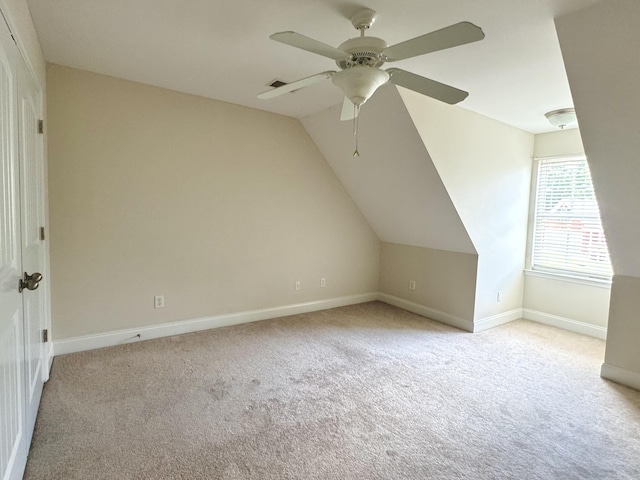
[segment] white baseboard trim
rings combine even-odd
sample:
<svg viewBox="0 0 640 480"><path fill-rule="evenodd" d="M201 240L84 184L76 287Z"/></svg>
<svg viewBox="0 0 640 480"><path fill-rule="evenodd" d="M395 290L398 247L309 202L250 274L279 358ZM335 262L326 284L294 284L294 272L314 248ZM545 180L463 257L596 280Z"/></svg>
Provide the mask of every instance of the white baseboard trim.
<svg viewBox="0 0 640 480"><path fill-rule="evenodd" d="M502 325L510 322L516 320L523 318L523 308L518 308L509 311L494 315L475 321L473 325L473 332L476 333Z"/></svg>
<svg viewBox="0 0 640 480"><path fill-rule="evenodd" d="M640 391L640 373L620 368L609 364L603 363L601 369L601 377L612 381L635 389Z"/></svg>
<svg viewBox="0 0 640 480"><path fill-rule="evenodd" d="M297 304L214 316L190 320L166 323L114 331L59 340L53 342L54 355L60 355L152 339L188 333L215 328L281 317L374 301L378 299L378 293L374 292Z"/></svg>
<svg viewBox="0 0 640 480"><path fill-rule="evenodd" d="M529 309L516 309L481 319L475 322L385 293L372 292L369 293L283 306L214 316L189 320L159 324L58 340L52 343L47 361L47 365L50 370L54 355L60 355L181 334L287 316L374 301L378 300L419 315L470 332L479 332L522 318L606 340L606 328Z"/></svg>
<svg viewBox="0 0 640 480"><path fill-rule="evenodd" d="M408 311L425 317L469 332L473 332L473 322L451 314L444 312L419 304L385 293L378 293L378 300Z"/></svg>
<svg viewBox="0 0 640 480"><path fill-rule="evenodd" d="M575 320L550 314L525 308L523 310L523 318L567 330L601 339L606 340L607 329L604 327L598 326Z"/></svg>

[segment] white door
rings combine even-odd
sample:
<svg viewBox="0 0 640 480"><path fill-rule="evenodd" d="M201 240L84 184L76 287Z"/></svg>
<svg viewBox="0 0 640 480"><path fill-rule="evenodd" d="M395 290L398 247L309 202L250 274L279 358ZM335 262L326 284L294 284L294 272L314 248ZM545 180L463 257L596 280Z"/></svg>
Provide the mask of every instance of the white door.
<svg viewBox="0 0 640 480"><path fill-rule="evenodd" d="M16 84L15 67L19 58L19 53L4 22L0 16L0 479L14 479L21 478L27 455L25 400L24 342L23 331L22 297L17 288L22 273L21 256L19 201L19 174L17 137Z"/></svg>
<svg viewBox="0 0 640 480"><path fill-rule="evenodd" d="M18 50L4 19L0 15L0 480L16 480L22 478L44 381L48 375L43 331L46 327L46 290L33 278L45 270L45 251L40 230L44 223L44 186L42 141L38 132L42 109L41 94ZM31 282L26 277L27 273L32 275Z"/></svg>
<svg viewBox="0 0 640 480"><path fill-rule="evenodd" d="M40 231L44 217L42 193L43 187L41 144L38 131L40 115L40 97L39 92L24 62L20 60L17 64L18 118L18 126L20 177L20 191L22 272L31 275L40 275L44 270L44 247ZM25 359L27 435L27 444L30 444L44 382L44 340L43 342L45 289L40 285L43 282L35 282L30 285L34 290L27 288L22 290Z"/></svg>

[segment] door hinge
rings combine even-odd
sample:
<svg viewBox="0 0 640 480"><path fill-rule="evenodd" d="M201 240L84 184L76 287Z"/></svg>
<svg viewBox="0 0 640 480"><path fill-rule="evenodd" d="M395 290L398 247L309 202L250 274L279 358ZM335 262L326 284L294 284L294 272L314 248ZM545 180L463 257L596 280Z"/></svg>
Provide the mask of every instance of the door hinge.
<svg viewBox="0 0 640 480"><path fill-rule="evenodd" d="M43 120L38 120L38 132L39 134L43 134L44 132L44 124Z"/></svg>
<svg viewBox="0 0 640 480"><path fill-rule="evenodd" d="M48 329L45 329L41 332L43 332L43 343L47 343L48 341Z"/></svg>
<svg viewBox="0 0 640 480"><path fill-rule="evenodd" d="M40 227L40 240L43 241L45 240L45 227Z"/></svg>

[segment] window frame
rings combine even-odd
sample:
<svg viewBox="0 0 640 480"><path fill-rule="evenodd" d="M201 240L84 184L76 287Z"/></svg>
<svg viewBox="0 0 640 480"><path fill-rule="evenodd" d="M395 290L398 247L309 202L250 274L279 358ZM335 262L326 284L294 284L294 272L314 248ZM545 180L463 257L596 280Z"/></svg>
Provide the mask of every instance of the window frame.
<svg viewBox="0 0 640 480"><path fill-rule="evenodd" d="M588 167L588 161L585 153L576 153L574 154L549 156L541 157L533 157L532 172L531 179L529 209L529 219L528 223L525 266L524 272L528 275L543 277L554 278L571 282L584 283L595 285L607 286L611 285L612 276L606 276L595 273L582 272L570 270L539 267L534 268L532 264L533 260L535 228L538 215L538 187L541 162L546 161L558 162L582 160L586 161ZM602 218L600 215L600 222L602 225ZM609 261L611 265L610 253L609 255Z"/></svg>

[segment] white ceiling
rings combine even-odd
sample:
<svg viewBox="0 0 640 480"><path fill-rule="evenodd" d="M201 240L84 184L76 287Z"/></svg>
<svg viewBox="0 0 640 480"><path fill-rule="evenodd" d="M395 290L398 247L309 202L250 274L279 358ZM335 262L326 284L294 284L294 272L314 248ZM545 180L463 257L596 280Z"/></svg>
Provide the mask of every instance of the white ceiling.
<svg viewBox="0 0 640 480"><path fill-rule="evenodd" d="M357 35L348 18L363 5L376 10L379 16L368 34L383 38L391 45L464 20L474 23L484 30L486 37L483 41L399 62L393 65L468 91L471 95L459 105L536 134L553 130L544 117L544 112L573 105L553 21L556 16L594 4L597 0L401 0L395 2L372 0L359 4L337 0L108 0L28 0L43 49L47 61L291 116L302 117L341 102L341 91L329 81L270 100L258 100L255 95L267 89L266 84L276 78L289 82L323 71L337 69L332 60L269 40L269 35L275 32L292 30L333 46Z"/></svg>

